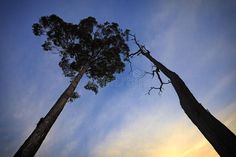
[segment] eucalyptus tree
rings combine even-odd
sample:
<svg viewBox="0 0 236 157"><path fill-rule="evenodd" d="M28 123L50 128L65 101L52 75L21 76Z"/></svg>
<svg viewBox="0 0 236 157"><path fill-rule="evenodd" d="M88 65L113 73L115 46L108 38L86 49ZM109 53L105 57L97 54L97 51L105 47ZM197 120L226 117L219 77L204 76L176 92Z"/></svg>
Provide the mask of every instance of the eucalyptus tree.
<svg viewBox="0 0 236 157"><path fill-rule="evenodd" d="M207 110L200 104L194 96L181 78L174 72L169 69L157 60L151 55L150 51L145 48L145 46L139 43L134 35L131 35L136 44L138 48L137 52L130 54L130 58L137 55L143 55L154 65L155 69L151 73L147 72L153 76L157 75L157 77L160 83L160 87L151 87L147 94L150 94L151 90L156 89L161 92L164 84L171 83L173 86L179 98L180 104L184 111L190 119L214 148L219 155L225 157L236 157L236 138L235 134L230 131L225 125L218 120ZM171 80L168 82L163 82L159 73L162 72L166 76Z"/></svg>
<svg viewBox="0 0 236 157"><path fill-rule="evenodd" d="M88 82L84 87L87 89L97 93L100 87L104 87L111 81L115 80L115 75L124 71L125 65L125 61L129 61L129 49L127 42L128 30L122 30L117 23L111 23L107 22L99 24L94 17L88 17L81 20L78 24L74 24L63 21L61 18L55 15L48 16L42 16L37 23L33 24L33 33L37 36L45 36L45 40L42 46L45 51L56 53L61 57L59 65L63 72L64 76L71 79L71 83L65 90L58 99L46 116L40 119L36 127L29 137L26 140L16 153L15 156L23 156L25 157L34 156L45 138L47 134L61 112L68 101L76 98L80 96L75 91L77 85L83 76L87 76Z"/></svg>

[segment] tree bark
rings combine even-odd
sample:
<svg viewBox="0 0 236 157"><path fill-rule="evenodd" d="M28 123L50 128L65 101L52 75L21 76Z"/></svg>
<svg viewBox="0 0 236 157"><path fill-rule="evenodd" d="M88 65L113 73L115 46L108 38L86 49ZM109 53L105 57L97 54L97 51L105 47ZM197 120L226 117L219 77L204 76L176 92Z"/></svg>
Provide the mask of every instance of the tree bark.
<svg viewBox="0 0 236 157"><path fill-rule="evenodd" d="M29 137L26 140L16 153L14 156L15 157L30 157L34 156L44 140L49 131L52 126L63 109L68 100L72 95L83 75L86 71L87 70L87 66L85 66L81 68L79 72L67 88L62 94L51 109L50 110L45 117L40 119L36 127Z"/></svg>
<svg viewBox="0 0 236 157"><path fill-rule="evenodd" d="M211 115L209 111L204 108L196 99L180 77L174 72L170 70L151 56L150 53L148 53L140 52L148 59L157 67L170 79L173 86L179 98L181 107L182 107L184 111L191 120L197 127L201 132L214 148L219 155L225 157L236 157L236 136L223 124L212 115Z"/></svg>

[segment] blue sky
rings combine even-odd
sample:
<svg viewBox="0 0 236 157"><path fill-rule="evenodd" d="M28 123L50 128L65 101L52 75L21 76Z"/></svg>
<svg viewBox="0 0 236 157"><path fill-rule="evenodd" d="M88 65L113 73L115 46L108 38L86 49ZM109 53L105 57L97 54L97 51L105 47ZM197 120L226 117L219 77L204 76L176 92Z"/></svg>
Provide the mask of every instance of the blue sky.
<svg viewBox="0 0 236 157"><path fill-rule="evenodd" d="M129 28L152 53L154 57L179 74L199 101L217 118L230 128L235 134L236 130L236 52L236 2L232 0L149 0L141 1L109 0L105 1L87 0L81 1L77 0L57 1L1 1L0 11L1 21L0 63L1 67L0 83L1 87L0 92L1 109L0 120L0 152L2 156L12 156L35 127L39 119L45 115L69 83L68 79L64 77L58 66L58 56L44 52L41 47L42 39L34 36L32 32L32 24L38 21L39 17L52 14L56 14L69 22L78 23L80 19L90 16L96 17L99 22L110 21L119 23L122 28ZM77 89L80 94L81 98L67 105L54 125L38 152L35 156L55 156L102 157L153 157L158 155L162 157L199 156L217 156L214 150L187 117L181 108L177 97L171 85L166 85L164 92L160 95L154 90L150 96L146 94L150 86L158 85L158 81L152 79L148 76L141 78L143 72L151 69L151 65L144 57L138 57L133 60L133 72L129 74L129 68L114 81L96 95L83 89L86 78L82 80Z"/></svg>

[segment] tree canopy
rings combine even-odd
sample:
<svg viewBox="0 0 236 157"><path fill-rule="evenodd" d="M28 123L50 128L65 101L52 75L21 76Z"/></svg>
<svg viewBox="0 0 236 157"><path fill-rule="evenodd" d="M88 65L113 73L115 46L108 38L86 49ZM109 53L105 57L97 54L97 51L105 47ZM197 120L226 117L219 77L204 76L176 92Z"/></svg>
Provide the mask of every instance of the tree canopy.
<svg viewBox="0 0 236 157"><path fill-rule="evenodd" d="M89 80L85 88L93 91L97 93L99 87L104 87L109 82L115 79L115 74L120 73L124 71L125 65L124 61L129 61L129 48L127 44L129 30L124 30L120 29L118 23L112 23L106 22L102 24L98 24L98 23L94 17L88 17L81 20L79 24L74 24L63 21L61 18L55 15L51 15L49 16L44 16L40 18L38 23L33 24L33 31L36 36L46 36L46 39L42 45L43 49L46 51L56 52L60 55L61 59L59 65L63 72L65 76L71 78L75 77L82 67L86 67L87 69L85 73Z"/></svg>

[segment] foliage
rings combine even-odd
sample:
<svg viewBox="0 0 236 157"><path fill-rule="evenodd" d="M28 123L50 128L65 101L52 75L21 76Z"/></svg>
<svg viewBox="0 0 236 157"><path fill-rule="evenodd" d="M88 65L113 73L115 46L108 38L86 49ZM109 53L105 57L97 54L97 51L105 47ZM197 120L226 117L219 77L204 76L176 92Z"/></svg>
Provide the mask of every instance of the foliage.
<svg viewBox="0 0 236 157"><path fill-rule="evenodd" d="M94 83L90 81L84 86L85 89L92 90L96 95L98 92L98 86Z"/></svg>
<svg viewBox="0 0 236 157"><path fill-rule="evenodd" d="M98 23L94 17L88 17L81 20L79 24L74 24L65 22L59 17L55 15L41 17L38 23L33 24L33 31L36 36L40 36L45 35L46 39L42 45L43 49L46 51L57 52L61 57L59 64L65 76L73 78L80 70L83 65L87 67L86 75L89 79L89 83L84 87L97 93L98 86L103 87L109 82L115 79L115 74L123 72L125 65L124 61L128 61L129 53L129 48L126 43L128 39L129 30L122 31L117 23L112 23L106 22L102 24L98 24Z"/></svg>
<svg viewBox="0 0 236 157"><path fill-rule="evenodd" d="M80 96L77 92L73 92L73 94L68 100L68 102L72 102L76 99L80 97Z"/></svg>

